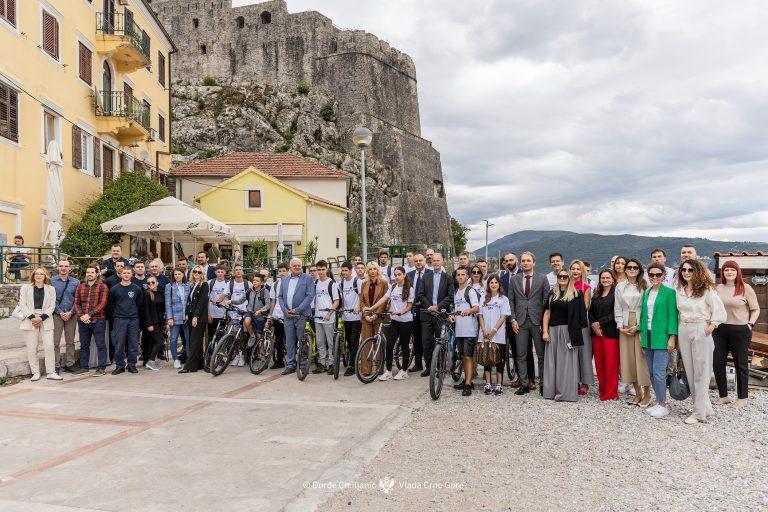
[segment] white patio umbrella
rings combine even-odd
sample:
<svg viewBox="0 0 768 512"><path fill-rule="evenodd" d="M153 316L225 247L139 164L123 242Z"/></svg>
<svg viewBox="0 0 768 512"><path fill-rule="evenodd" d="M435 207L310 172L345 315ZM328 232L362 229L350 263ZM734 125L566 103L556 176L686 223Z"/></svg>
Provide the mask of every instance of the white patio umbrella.
<svg viewBox="0 0 768 512"><path fill-rule="evenodd" d="M172 243L173 265L176 261L175 242L180 241L215 241L230 240L234 242L239 242L231 227L217 220L198 209L173 197L167 197L152 203L146 207L101 224L103 232L118 233L126 233Z"/></svg>
<svg viewBox="0 0 768 512"><path fill-rule="evenodd" d="M61 152L56 141L51 141L48 146L45 160L47 172L46 230L42 243L57 247L64 238L63 228L61 224L64 210L64 196L62 176L62 172L63 164Z"/></svg>

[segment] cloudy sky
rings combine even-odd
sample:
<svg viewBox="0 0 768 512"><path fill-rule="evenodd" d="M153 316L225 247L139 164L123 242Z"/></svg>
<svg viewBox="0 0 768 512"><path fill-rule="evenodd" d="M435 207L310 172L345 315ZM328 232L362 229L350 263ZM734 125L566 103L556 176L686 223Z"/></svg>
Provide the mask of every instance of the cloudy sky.
<svg viewBox="0 0 768 512"><path fill-rule="evenodd" d="M484 244L483 219L491 219L490 239L523 229L565 229L584 232L695 236L723 239L768 241L768 67L766 63L768 4L764 0L716 1L711 0L643 1L621 0L388 0L384 2L349 0L287 0L290 12L315 9L330 17L338 27L368 30L410 55L417 66L423 135L441 152L450 213L471 228L469 248ZM257 2L235 0L235 6Z"/></svg>

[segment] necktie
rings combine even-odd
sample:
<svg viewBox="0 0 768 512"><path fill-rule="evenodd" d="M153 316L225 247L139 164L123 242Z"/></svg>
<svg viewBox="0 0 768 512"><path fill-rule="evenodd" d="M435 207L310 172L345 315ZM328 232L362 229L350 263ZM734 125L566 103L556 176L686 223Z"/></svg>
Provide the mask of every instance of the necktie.
<svg viewBox="0 0 768 512"><path fill-rule="evenodd" d="M525 278L525 296L528 297L529 297L530 291L530 283L531 277L530 275L526 275Z"/></svg>
<svg viewBox="0 0 768 512"><path fill-rule="evenodd" d="M415 288L416 291L418 291L420 281L422 272L420 271L416 273Z"/></svg>

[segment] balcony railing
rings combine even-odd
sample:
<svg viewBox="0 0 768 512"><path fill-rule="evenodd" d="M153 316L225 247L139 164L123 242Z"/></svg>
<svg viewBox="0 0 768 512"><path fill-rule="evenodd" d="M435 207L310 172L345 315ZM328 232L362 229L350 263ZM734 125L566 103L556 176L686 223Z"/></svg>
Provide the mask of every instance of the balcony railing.
<svg viewBox="0 0 768 512"><path fill-rule="evenodd" d="M149 107L133 96L119 91L96 91L95 96L96 103L95 110L97 116L112 117L125 117L134 121L143 127L147 132L151 132L151 120Z"/></svg>
<svg viewBox="0 0 768 512"><path fill-rule="evenodd" d="M133 22L132 17L127 17L121 13L109 13L97 12L97 33L108 35L117 35L127 37L131 43L142 55L149 64L150 61L150 43L148 39L137 24Z"/></svg>

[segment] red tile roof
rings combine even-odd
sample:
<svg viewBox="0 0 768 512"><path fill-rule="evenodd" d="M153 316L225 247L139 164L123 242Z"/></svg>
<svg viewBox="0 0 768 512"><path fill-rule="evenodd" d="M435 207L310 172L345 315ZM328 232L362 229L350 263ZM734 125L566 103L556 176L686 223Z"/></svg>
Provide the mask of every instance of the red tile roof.
<svg viewBox="0 0 768 512"><path fill-rule="evenodd" d="M303 191L310 199L343 209L349 212L349 209L345 206L328 200L319 196Z"/></svg>
<svg viewBox="0 0 768 512"><path fill-rule="evenodd" d="M750 253L747 251L743 251L738 253L736 252L716 252L713 254L717 257L738 256L764 256L768 255L768 253L762 251L758 251L755 253Z"/></svg>
<svg viewBox="0 0 768 512"><path fill-rule="evenodd" d="M348 178L347 173L323 166L311 160L296 155L285 153L268 153L234 152L220 156L194 162L187 165L171 169L170 174L176 176L220 177L225 178L232 177L252 166L259 170L276 178L305 177L338 178Z"/></svg>

